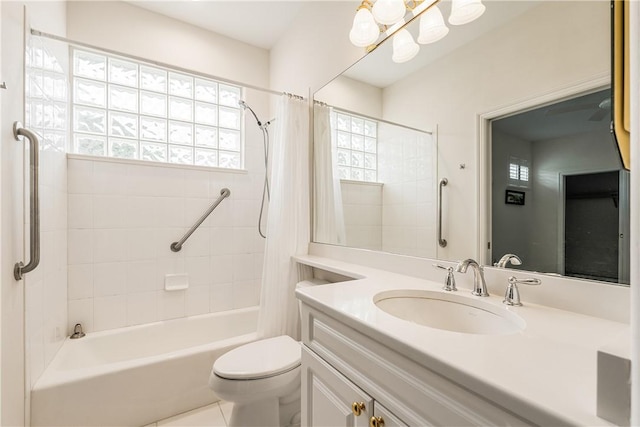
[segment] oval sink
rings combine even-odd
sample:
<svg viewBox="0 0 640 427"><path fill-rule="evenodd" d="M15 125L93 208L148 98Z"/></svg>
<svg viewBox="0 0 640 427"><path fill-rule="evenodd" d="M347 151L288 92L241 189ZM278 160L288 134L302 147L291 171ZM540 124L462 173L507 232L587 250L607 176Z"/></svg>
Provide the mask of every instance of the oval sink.
<svg viewBox="0 0 640 427"><path fill-rule="evenodd" d="M522 318L502 307L478 299L474 299L457 294L422 290L394 290L379 293L374 296L374 302L377 307L389 314L400 319L428 327L457 332L472 334L501 335L512 334L523 330L526 324Z"/></svg>

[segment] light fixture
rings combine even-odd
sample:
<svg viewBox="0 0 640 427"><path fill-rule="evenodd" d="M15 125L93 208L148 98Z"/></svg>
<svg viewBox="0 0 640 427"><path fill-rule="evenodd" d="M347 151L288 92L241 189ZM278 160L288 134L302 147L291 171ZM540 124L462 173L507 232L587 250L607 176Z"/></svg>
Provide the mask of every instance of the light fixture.
<svg viewBox="0 0 640 427"><path fill-rule="evenodd" d="M402 63L410 60L417 55L420 46L413 40L412 36L407 29L402 29L393 34L393 51L392 60L396 63Z"/></svg>
<svg viewBox="0 0 640 427"><path fill-rule="evenodd" d="M403 29L406 25L420 15L420 32L417 39L418 43L423 44L433 43L448 35L449 29L445 24L441 11L436 5L440 0L363 0L357 10L349 36L352 43L358 47L366 47L368 51L375 49L382 32L383 38L393 37L393 62L405 62L413 58L420 49L409 32ZM460 25L473 21L482 15L486 9L481 0L451 0L452 4L449 22L454 25Z"/></svg>
<svg viewBox="0 0 640 427"><path fill-rule="evenodd" d="M364 0L358 9L354 18L352 28L349 34L350 41L356 46L361 47L366 47L374 43L378 39L380 32L378 25L375 21L370 9L372 4L368 1Z"/></svg>
<svg viewBox="0 0 640 427"><path fill-rule="evenodd" d="M481 0L452 0L451 13L448 20L451 25L461 25L469 23L480 17L485 11L486 7L483 5Z"/></svg>
<svg viewBox="0 0 640 427"><path fill-rule="evenodd" d="M419 29L420 27L419 35L417 39L418 43L425 44L433 43L441 39L447 35L450 29L445 25L443 16L437 5L434 5L421 15Z"/></svg>
<svg viewBox="0 0 640 427"><path fill-rule="evenodd" d="M404 17L406 12L406 8L404 0L376 0L372 9L372 13L375 19L380 23L384 25L393 25Z"/></svg>

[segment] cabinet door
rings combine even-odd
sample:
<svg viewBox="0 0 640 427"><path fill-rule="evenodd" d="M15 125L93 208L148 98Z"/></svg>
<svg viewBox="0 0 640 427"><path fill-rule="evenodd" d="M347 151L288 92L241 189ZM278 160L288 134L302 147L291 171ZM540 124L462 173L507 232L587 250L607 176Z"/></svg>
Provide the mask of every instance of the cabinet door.
<svg viewBox="0 0 640 427"><path fill-rule="evenodd" d="M408 427L408 425L402 421L391 412L378 402L376 401L374 404L374 414L370 421L370 426L375 427Z"/></svg>
<svg viewBox="0 0 640 427"><path fill-rule="evenodd" d="M309 427L367 427L373 412L373 399L337 371L303 346L302 359L302 426Z"/></svg>

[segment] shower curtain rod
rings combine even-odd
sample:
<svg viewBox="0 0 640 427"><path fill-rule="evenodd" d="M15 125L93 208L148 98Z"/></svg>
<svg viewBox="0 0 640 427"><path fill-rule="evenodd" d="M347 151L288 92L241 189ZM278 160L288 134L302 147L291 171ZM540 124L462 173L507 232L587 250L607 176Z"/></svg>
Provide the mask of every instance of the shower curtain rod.
<svg viewBox="0 0 640 427"><path fill-rule="evenodd" d="M124 57L137 61L147 63L161 67L167 68L201 77L212 79L225 83L243 87L249 89L260 91L276 95L284 95L301 100L307 100L302 96L286 92L273 90L220 77L205 73L184 68L170 64L144 58L138 56L120 52L114 50L96 46L87 43L81 42L53 34L40 31L32 28L30 32L32 35L51 39L90 49L102 51L107 53Z"/></svg>
<svg viewBox="0 0 640 427"><path fill-rule="evenodd" d="M410 130L430 134L428 135L433 135L433 132L404 125L375 117L352 111L339 107L331 105L321 101L313 100L314 104L316 104L332 108L338 111L342 112L367 119L391 125L396 126Z"/></svg>

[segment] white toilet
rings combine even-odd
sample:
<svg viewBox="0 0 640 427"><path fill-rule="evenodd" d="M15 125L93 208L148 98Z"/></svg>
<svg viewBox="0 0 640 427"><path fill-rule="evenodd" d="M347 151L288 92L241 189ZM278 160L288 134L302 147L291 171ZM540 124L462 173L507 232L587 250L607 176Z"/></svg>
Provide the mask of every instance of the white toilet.
<svg viewBox="0 0 640 427"><path fill-rule="evenodd" d="M209 379L209 387L223 400L234 403L229 427L273 426L300 426L301 344L287 335L257 341L239 347L226 353L215 361ZM311 279L297 284L297 288L329 283L319 279Z"/></svg>

